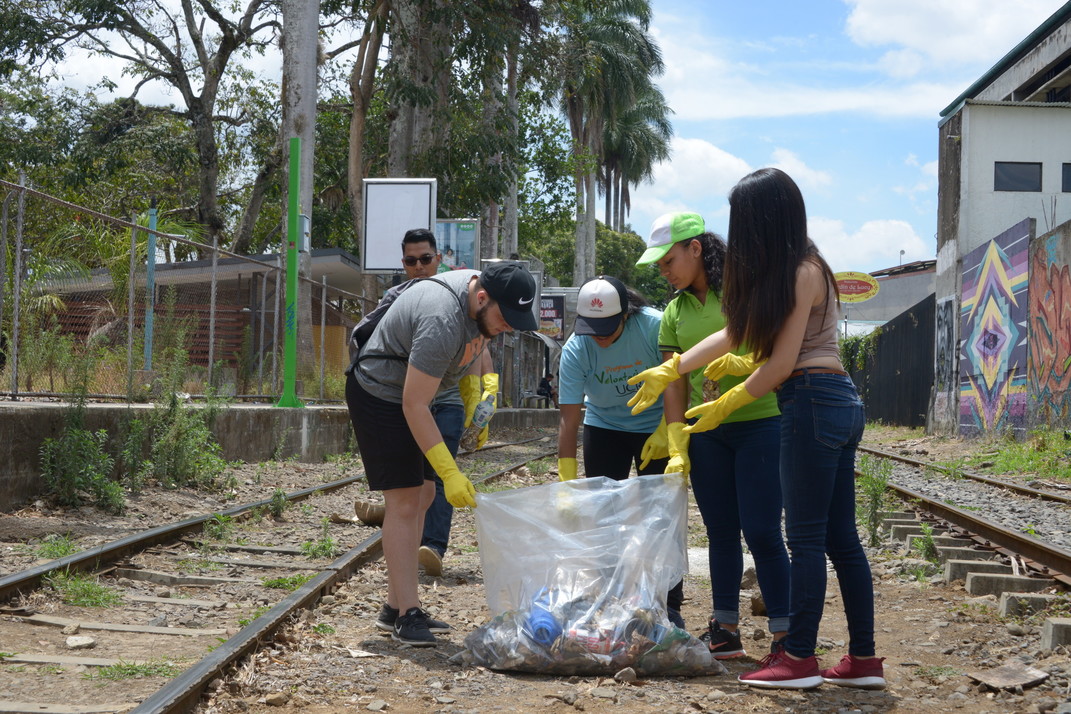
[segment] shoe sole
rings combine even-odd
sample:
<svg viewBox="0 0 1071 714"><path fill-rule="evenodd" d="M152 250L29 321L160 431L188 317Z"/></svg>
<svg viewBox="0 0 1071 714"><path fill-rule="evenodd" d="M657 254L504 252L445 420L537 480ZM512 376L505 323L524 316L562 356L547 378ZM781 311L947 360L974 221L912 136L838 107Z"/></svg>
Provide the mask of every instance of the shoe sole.
<svg viewBox="0 0 1071 714"><path fill-rule="evenodd" d="M437 645L437 641L433 639L429 641L425 640L411 640L400 637L395 632L391 636L394 641L416 647L433 647Z"/></svg>
<svg viewBox="0 0 1071 714"><path fill-rule="evenodd" d="M788 680L757 680L745 679L742 674L737 680L744 684L759 688L780 689L795 689L800 690L813 689L818 687L824 682L823 678L817 675L814 676Z"/></svg>
<svg viewBox="0 0 1071 714"><path fill-rule="evenodd" d="M863 677L846 679L830 678L822 677L825 682L838 686L871 690L884 689L886 686L886 682L883 677L872 677Z"/></svg>
<svg viewBox="0 0 1071 714"><path fill-rule="evenodd" d="M393 635L394 627L394 623L386 623L378 620L375 624L376 628L383 632L386 635ZM448 634L454 630L448 624L445 627L429 626L429 631L435 634Z"/></svg>
<svg viewBox="0 0 1071 714"><path fill-rule="evenodd" d="M423 545L418 551L418 564L423 568L426 575L436 577L442 575L442 563L441 559L435 551Z"/></svg>
<svg viewBox="0 0 1071 714"><path fill-rule="evenodd" d="M746 656L745 650L741 649L740 650L730 651L712 651L711 655L714 659L721 660L732 659Z"/></svg>

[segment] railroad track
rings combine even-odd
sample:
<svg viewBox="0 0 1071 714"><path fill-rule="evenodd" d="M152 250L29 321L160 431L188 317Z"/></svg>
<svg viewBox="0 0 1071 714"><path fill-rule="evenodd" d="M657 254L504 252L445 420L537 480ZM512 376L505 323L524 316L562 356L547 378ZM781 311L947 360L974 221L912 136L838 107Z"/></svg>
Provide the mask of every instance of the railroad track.
<svg viewBox="0 0 1071 714"><path fill-rule="evenodd" d="M354 522L282 523L261 516L273 503L264 499L154 528L0 578L0 714L26 711L71 714L132 710L141 713L190 711L219 673L273 638L275 632L301 610L311 608L383 553L379 530ZM97 680L98 690L82 682L51 683L49 701L11 701L4 691L3 671L29 666L81 670ZM38 590L45 581L61 589L81 572L106 576L115 584L106 591L115 602L105 609L60 602ZM292 508L352 512L353 488L364 476L355 476L286 493ZM473 477L474 484L494 481L530 463L557 453L535 442L546 439L539 437L499 447L516 447L493 457L520 459L481 477ZM93 673L123 667L156 666L170 678L166 686L155 690L151 677L108 684ZM55 653L68 646L86 643L92 637L101 641L89 657ZM220 528L242 523L241 537L213 538ZM324 545L328 541L357 543L335 558ZM302 542L301 548L279 544Z"/></svg>
<svg viewBox="0 0 1071 714"><path fill-rule="evenodd" d="M1066 495L921 461L867 447L860 447L860 452L904 465L895 469L887 487L922 518L938 525L951 536L962 539L970 547L990 549L1001 557L1022 565L1039 577L1049 578L1067 588L1071 588L1071 549L1067 548L1068 534L1060 529L1071 523L1071 499ZM977 484L976 489L984 489L974 502L982 505L967 505L949 495L949 488L960 481ZM935 472L945 475L938 483L928 475ZM1041 528L1033 524L1043 519L1053 527ZM903 467L914 471L907 486L903 481L910 475Z"/></svg>

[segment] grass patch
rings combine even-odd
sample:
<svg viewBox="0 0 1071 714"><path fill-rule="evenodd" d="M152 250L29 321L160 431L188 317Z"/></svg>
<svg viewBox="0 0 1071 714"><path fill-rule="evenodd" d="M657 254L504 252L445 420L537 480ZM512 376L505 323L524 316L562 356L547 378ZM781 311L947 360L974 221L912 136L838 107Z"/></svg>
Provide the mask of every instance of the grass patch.
<svg viewBox="0 0 1071 714"><path fill-rule="evenodd" d="M193 574L203 571L216 571L223 570L225 566L223 564L214 562L201 558L185 558L178 561L176 566L182 573Z"/></svg>
<svg viewBox="0 0 1071 714"><path fill-rule="evenodd" d="M334 634L337 630L332 626L325 623L320 623L312 627L313 632L323 635Z"/></svg>
<svg viewBox="0 0 1071 714"><path fill-rule="evenodd" d="M79 552L80 549L74 541L65 535L57 534L49 534L43 540L24 546L19 546L19 551L26 555L53 560Z"/></svg>
<svg viewBox="0 0 1071 714"><path fill-rule="evenodd" d="M101 585L96 577L80 573L72 573L68 570L61 573L53 573L45 578L45 582L57 592L64 603L75 606L98 607L108 607L113 606L121 602L121 596L111 588Z"/></svg>
<svg viewBox="0 0 1071 714"><path fill-rule="evenodd" d="M84 679L117 681L150 677L162 677L173 678L182 672L182 668L164 660L137 664L123 662L99 668L96 672L87 673L83 675Z"/></svg>
<svg viewBox="0 0 1071 714"><path fill-rule="evenodd" d="M1033 474L1041 478L1067 481L1071 481L1071 443L1063 430L1043 429L1036 429L1029 432L1024 440L1020 441L1010 436L1001 440L999 448L970 458L972 466L988 473L1016 475Z"/></svg>
<svg viewBox="0 0 1071 714"><path fill-rule="evenodd" d="M305 574L287 576L276 578L265 579L261 582L264 587L294 591L310 580L314 576Z"/></svg>
<svg viewBox="0 0 1071 714"><path fill-rule="evenodd" d="M244 628L271 609L269 606L263 606L255 609L249 618L243 618L238 620L239 626Z"/></svg>

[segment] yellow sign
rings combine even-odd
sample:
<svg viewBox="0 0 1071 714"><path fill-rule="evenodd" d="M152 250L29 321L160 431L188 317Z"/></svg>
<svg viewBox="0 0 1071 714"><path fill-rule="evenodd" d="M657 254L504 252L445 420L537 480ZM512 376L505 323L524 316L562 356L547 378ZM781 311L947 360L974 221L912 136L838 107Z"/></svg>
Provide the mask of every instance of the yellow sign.
<svg viewBox="0 0 1071 714"><path fill-rule="evenodd" d="M834 277L841 302L857 303L869 300L879 292L879 283L870 275L865 273L853 271L835 273Z"/></svg>

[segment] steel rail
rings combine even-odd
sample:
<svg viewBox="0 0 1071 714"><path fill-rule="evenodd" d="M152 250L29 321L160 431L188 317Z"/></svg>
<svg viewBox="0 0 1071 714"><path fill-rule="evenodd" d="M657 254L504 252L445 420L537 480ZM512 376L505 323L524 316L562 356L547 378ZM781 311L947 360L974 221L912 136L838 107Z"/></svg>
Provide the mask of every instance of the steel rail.
<svg viewBox="0 0 1071 714"><path fill-rule="evenodd" d="M906 502L919 505L921 510L927 511L939 519L948 522L980 544L993 548L1004 555L1022 557L1027 565L1067 587L1071 587L1071 551L1039 541L1024 534L1018 533L987 519L947 505L907 488L889 483L887 487Z"/></svg>
<svg viewBox="0 0 1071 714"><path fill-rule="evenodd" d="M313 607L323 594L328 594L366 563L378 558L382 552L382 532L378 531L334 562L326 569L214 650L208 655L138 705L130 714L177 714L190 711L196 706L208 685L227 666L270 637L296 610ZM473 481L477 483L492 481L531 462L557 453L557 447Z"/></svg>
<svg viewBox="0 0 1071 714"><path fill-rule="evenodd" d="M1031 497L1063 503L1071 505L1071 497L1022 485L987 477L976 473L956 469L954 475L995 487L1005 489ZM922 469L934 469L953 476L953 470L945 466L929 462L924 462L870 447L859 445L858 451L901 462Z"/></svg>

